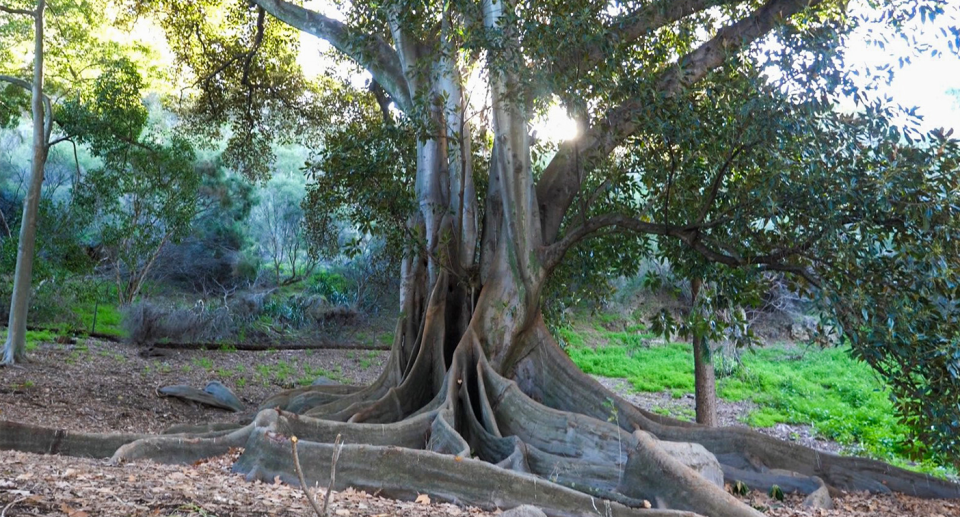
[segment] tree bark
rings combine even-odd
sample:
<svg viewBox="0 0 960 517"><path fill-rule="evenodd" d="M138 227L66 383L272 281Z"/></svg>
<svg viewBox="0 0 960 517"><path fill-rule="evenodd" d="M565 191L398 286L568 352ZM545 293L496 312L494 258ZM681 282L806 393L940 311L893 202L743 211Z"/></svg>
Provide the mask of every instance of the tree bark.
<svg viewBox="0 0 960 517"><path fill-rule="evenodd" d="M715 428L718 424L717 417L717 400L715 371L711 359L711 352L709 348L709 343L705 336L692 335L692 344L694 359L695 393L696 423ZM702 279L694 278L691 282L691 311L696 310L696 305L702 285Z"/></svg>
<svg viewBox="0 0 960 517"><path fill-rule="evenodd" d="M31 287L32 270L35 252L36 227L44 175L44 168L48 152L49 124L46 119L52 115L44 112L43 75L43 19L45 0L39 0L34 14L35 24L35 51L31 106L33 125L33 149L31 173L31 179L25 199L18 245L17 258L8 324L8 333L4 348L2 364L12 365L25 359L27 318Z"/></svg>
<svg viewBox="0 0 960 517"><path fill-rule="evenodd" d="M262 403L254 421L246 425L180 427L158 436L80 434L0 422L0 447L127 460L145 458L168 463L188 463L242 446L244 451L233 467L249 479L298 481L290 453L291 437L296 436L306 482L327 484L334 439L341 435L344 443L334 488L351 486L401 498L426 493L436 499L493 509L532 504L555 516L591 514L656 517L707 515L714 517L760 517L760 513L733 497L671 453L660 441L697 442L717 459L726 482L744 481L761 490L773 484L822 495L825 486L854 490L901 491L929 497L960 497L959 486L870 460L841 457L781 441L741 428L712 428L655 415L630 404L579 370L550 335L539 309L542 286L555 262L545 245L553 243L566 207L554 212L540 208L533 181L527 108L519 92L524 88L514 67L501 65L522 61L510 0L485 1L481 7L484 24L498 35L497 52L489 53L489 74L494 134L482 232L478 237L473 221L478 218L469 153L469 134L460 74L452 55L430 56L431 48L404 31L397 12L389 21L394 48L380 37L367 37L358 46L349 26L282 0L256 0L265 9L287 23L323 37L367 67L404 110L422 99L426 125L440 130L420 137L417 150L416 192L419 206L406 225L417 244L403 257L399 315L391 353L380 377L368 386L310 386L278 393ZM562 180L554 196L540 196L547 207L567 204L581 184ZM446 16L436 40L448 51ZM807 3L802 0L768 0L768 5ZM760 32L751 19L742 26Z"/></svg>

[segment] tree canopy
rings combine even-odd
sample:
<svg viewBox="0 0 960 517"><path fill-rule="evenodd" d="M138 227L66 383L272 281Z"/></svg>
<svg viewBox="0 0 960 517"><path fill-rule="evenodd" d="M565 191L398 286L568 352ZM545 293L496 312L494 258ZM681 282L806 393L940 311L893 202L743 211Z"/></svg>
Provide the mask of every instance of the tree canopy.
<svg viewBox="0 0 960 517"><path fill-rule="evenodd" d="M205 1L141 0L128 5L130 17L150 16L165 30L183 89L177 100L186 128L202 144L226 135L225 164L254 178L265 178L273 158L270 143L296 141L313 148L305 216L316 250L331 242L331 213L344 217L364 232L382 235L401 252L400 312L389 364L379 379L363 389L321 386L283 392L265 401L255 422L223 431L201 428L193 441L144 437L121 447L115 457L193 458L230 445L246 444L236 468L252 477L290 476L292 467L279 451L283 437L299 434L315 469L329 461L331 437L343 432L362 445L347 451L347 482L405 494L420 490L474 503L500 486L508 506L539 496L524 485L537 475L553 513L586 512L599 496L624 515L649 504L725 517L757 514L722 490L723 477L768 487L790 480L809 493L830 488L912 491L928 496L956 495L958 487L874 462L817 453L742 429L706 429L645 412L606 390L571 364L545 325L541 303L576 285L599 285L606 276L631 271L642 256L670 261L685 277L710 280L717 289L685 323L664 314L655 324L660 332L751 340L741 318L709 318L709 313L756 304L764 279L778 274L817 308L823 341L841 341L888 379L901 415L921 441L916 454L960 458L960 343L957 338L958 142L948 130L917 130L915 114L882 97L845 62L843 43L864 20L848 2L829 0L687 0L535 2L333 2L336 16L283 0ZM334 74L313 82L296 65L298 30L330 42L334 64L359 67L370 75L365 90ZM871 4L878 19L893 27L955 14L948 0L891 0ZM531 122L558 102L582 129L576 138L560 143L543 141L529 131ZM723 467L719 488L676 457L669 442L698 442ZM404 486L391 485L409 464L442 473ZM110 119L135 126L142 117L131 99L132 113ZM946 51L957 52L960 32L952 27ZM127 81L110 98L132 99ZM118 443L98 436L88 443ZM98 128L93 117L79 125Z"/></svg>

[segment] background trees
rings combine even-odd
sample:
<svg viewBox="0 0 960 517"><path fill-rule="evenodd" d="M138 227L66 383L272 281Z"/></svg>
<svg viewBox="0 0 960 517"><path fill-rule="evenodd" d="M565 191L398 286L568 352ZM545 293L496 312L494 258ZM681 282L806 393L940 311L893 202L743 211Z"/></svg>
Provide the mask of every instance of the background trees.
<svg viewBox="0 0 960 517"><path fill-rule="evenodd" d="M142 80L131 62L122 60L111 64L96 80L89 99L82 97L67 102L61 115L63 126L79 135L76 140L89 146L93 156L101 160L103 165L87 172L76 188L77 211L94 221L103 246L110 250L119 301L123 306L133 301L166 243L181 239L189 228L198 208L197 192L200 185L200 177L194 165L195 155L192 146L182 137L160 132L147 126L148 112L142 101Z"/></svg>
<svg viewBox="0 0 960 517"><path fill-rule="evenodd" d="M955 488L875 463L828 457L743 430L696 428L639 410L578 371L556 344L542 317L542 294L633 269L641 256L672 264L678 276L701 284L695 310L679 320L667 311L655 319L655 330L665 336L684 334L699 343L728 339L745 345L753 341L742 308L756 305L771 275L779 275L819 313L822 337L846 339L860 357L891 378L901 409L931 447L952 454L957 423L954 296L957 144L943 132L923 133L898 122L912 115L862 89L842 65L842 41L856 24L843 2L786 0L759 2L644 2L610 7L606 2L381 4L343 5L340 19L281 0L259 0L251 6L213 2L141 2L135 14L157 13L181 68L191 73L182 121L202 144L224 139L223 164L253 179L263 179L275 155L272 141L320 146L307 167L312 176L306 199L308 226L314 252L341 239L336 217L353 223L355 245L381 237L400 254L400 314L389 364L378 381L361 390L317 387L278 394L266 404L307 418L312 463L324 461L325 432L343 430L374 446L401 445L401 465L435 457L449 470L472 451L510 487L521 480L511 469L534 474L569 499L551 501L558 509L587 508L596 495L636 507L643 499L716 515L752 515L751 510L685 469L657 440L701 443L731 471L759 486L776 485L772 470L793 470L809 487L890 488L943 496ZM78 127L104 127L111 139L84 138L109 169L124 173L168 163L186 178L191 153L171 137L169 159L147 161L162 145L140 140L144 117L133 75L120 66L97 82L125 116L101 126L100 107L73 110ZM294 64L296 29L321 37L372 76L365 90L328 80L309 83ZM255 476L286 474L290 465L260 461L278 454L267 437L287 432L299 417L276 412L229 434L248 447L237 467ZM288 202L268 199L257 213L277 245L271 247L277 284L285 257L296 276L301 243ZM528 125L557 101L583 128L580 137L555 146L538 142ZM939 14L946 3L885 4L883 14L895 22ZM165 454L166 449L149 438L122 448L120 456ZM105 212L102 222L122 220L133 202ZM197 442L163 443L168 447L223 446L202 436ZM863 107L848 113L835 108L845 96ZM390 426L391 433L370 434L366 423ZM140 259L115 268L133 270L153 261ZM168 194L189 193L186 180ZM700 372L710 365L698 346ZM563 492L554 482L586 493ZM515 492L511 505L530 495Z"/></svg>
<svg viewBox="0 0 960 517"><path fill-rule="evenodd" d="M305 192L303 174L287 172L275 175L261 192L258 202L252 213L252 221L256 229L254 241L259 254L271 265L276 285L284 285L311 275L316 266L316 258L310 256L308 243L304 236L303 223L304 214L301 205Z"/></svg>

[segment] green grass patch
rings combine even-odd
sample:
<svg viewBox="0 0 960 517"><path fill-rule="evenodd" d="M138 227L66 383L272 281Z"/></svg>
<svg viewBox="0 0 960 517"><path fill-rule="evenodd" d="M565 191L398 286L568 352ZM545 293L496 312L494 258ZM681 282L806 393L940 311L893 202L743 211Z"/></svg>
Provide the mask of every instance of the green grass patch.
<svg viewBox="0 0 960 517"><path fill-rule="evenodd" d="M77 305L76 310L84 331L93 332L119 337L124 337L125 333L122 327L122 321L123 317L119 309L115 305L102 303L98 304L88 302ZM94 319L94 313L96 313L96 328L93 327Z"/></svg>
<svg viewBox="0 0 960 517"><path fill-rule="evenodd" d="M573 360L585 373L627 379L637 391L657 392L666 390L684 393L693 391L694 387L692 352L686 344L669 344L647 348L638 348L619 345L595 348L569 346L568 353Z"/></svg>
<svg viewBox="0 0 960 517"><path fill-rule="evenodd" d="M852 359L847 348L802 351L774 345L742 353L742 365L736 365L729 375L718 379L718 395L723 400L753 402L758 408L745 417L746 424L757 427L769 427L780 423L809 425L821 436L841 443L857 453L879 458L920 470L935 471L933 464L910 464L902 459L913 450L907 427L899 423L886 387L869 366ZM636 332L600 332L594 327L577 329L560 329L559 333L572 360L587 373L625 379L638 391L655 392L670 391L676 398L694 392L692 347L686 343L643 346L643 337Z"/></svg>
<svg viewBox="0 0 960 517"><path fill-rule="evenodd" d="M747 423L756 426L770 426L780 423L810 424L817 432L842 444L861 444L869 454L882 457L906 452L907 429L897 421L893 405L883 384L866 364L854 360L844 348L811 351L801 356L778 347L768 347L743 356L743 366L728 377L719 381L719 397L729 400L751 400L761 408L748 416Z"/></svg>
<svg viewBox="0 0 960 517"><path fill-rule="evenodd" d="M25 338L25 346L27 351L33 351L42 343L52 343L56 342L58 335L56 331L48 330L27 330Z"/></svg>

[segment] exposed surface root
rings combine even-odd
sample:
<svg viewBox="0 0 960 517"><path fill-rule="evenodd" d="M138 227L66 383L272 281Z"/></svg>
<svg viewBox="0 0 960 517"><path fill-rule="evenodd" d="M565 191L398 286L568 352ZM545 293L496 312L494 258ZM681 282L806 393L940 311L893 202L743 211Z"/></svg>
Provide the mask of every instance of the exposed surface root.
<svg viewBox="0 0 960 517"><path fill-rule="evenodd" d="M710 429L653 415L635 407L602 387L574 366L549 335L541 321L519 333L494 333L512 344L512 351L493 354L500 362L488 361L494 346L478 322L491 322L495 317L475 318L467 329L457 330L457 316L446 312L446 297L463 298L442 273L418 326L406 319L399 321L395 345L382 376L369 386L313 386L286 391L268 399L248 425L226 424L175 426L159 436L83 434L0 422L0 448L125 460L150 459L165 463L187 463L222 454L237 446L244 450L233 467L249 479L297 481L289 437L296 436L306 482L328 485L335 437L344 439L335 484L337 490L349 486L406 499L425 493L436 499L491 509L533 504L552 515L633 515L660 516L704 514L713 517L757 517L761 514L724 491L722 482L743 482L754 489L766 490L771 485L806 494L809 507L830 507L832 489L885 491L894 490L927 497L960 497L960 486L874 461L822 453L740 428Z"/></svg>
<svg viewBox="0 0 960 517"><path fill-rule="evenodd" d="M111 433L102 434L77 432L46 428L6 421L0 421L0 449L9 450L16 450L41 454L61 454L71 456L95 458L110 458L121 446L151 435Z"/></svg>
<svg viewBox="0 0 960 517"><path fill-rule="evenodd" d="M867 491L881 493L893 491L927 498L960 498L960 485L870 459L841 456L786 442L742 427L708 428L642 411L605 388L580 370L557 346L541 324L531 332L531 339L537 344L536 349L517 369L521 374L536 368L537 384L530 395L557 410L589 415L599 419L607 417L615 412L621 427L629 431L644 430L665 441L699 443L716 456L723 466L726 482L742 481L754 488L766 490L775 484L790 487L804 493L811 493L821 486L814 480L819 479L832 488L850 491Z"/></svg>
<svg viewBox="0 0 960 517"><path fill-rule="evenodd" d="M694 515L688 513L634 509L615 503L602 501L580 492L548 482L536 476L503 469L489 463L467 457L406 448L362 445L344 445L338 467L335 489L351 486L397 498L414 498L421 493L427 493L436 499L487 508L511 508L521 501L539 506L552 515L577 516L587 514L664 516ZM261 430L254 451L248 448L235 465L235 470L246 474L248 479L273 480L276 475L286 482L295 482L287 437ZM333 445L301 441L298 445L307 483L327 485Z"/></svg>
<svg viewBox="0 0 960 517"><path fill-rule="evenodd" d="M228 432L221 431L200 435L164 435L142 438L119 447L111 457L111 463L134 460L147 459L161 463L172 464L191 463L208 458L225 454L233 447L242 447L253 429L253 424Z"/></svg>

